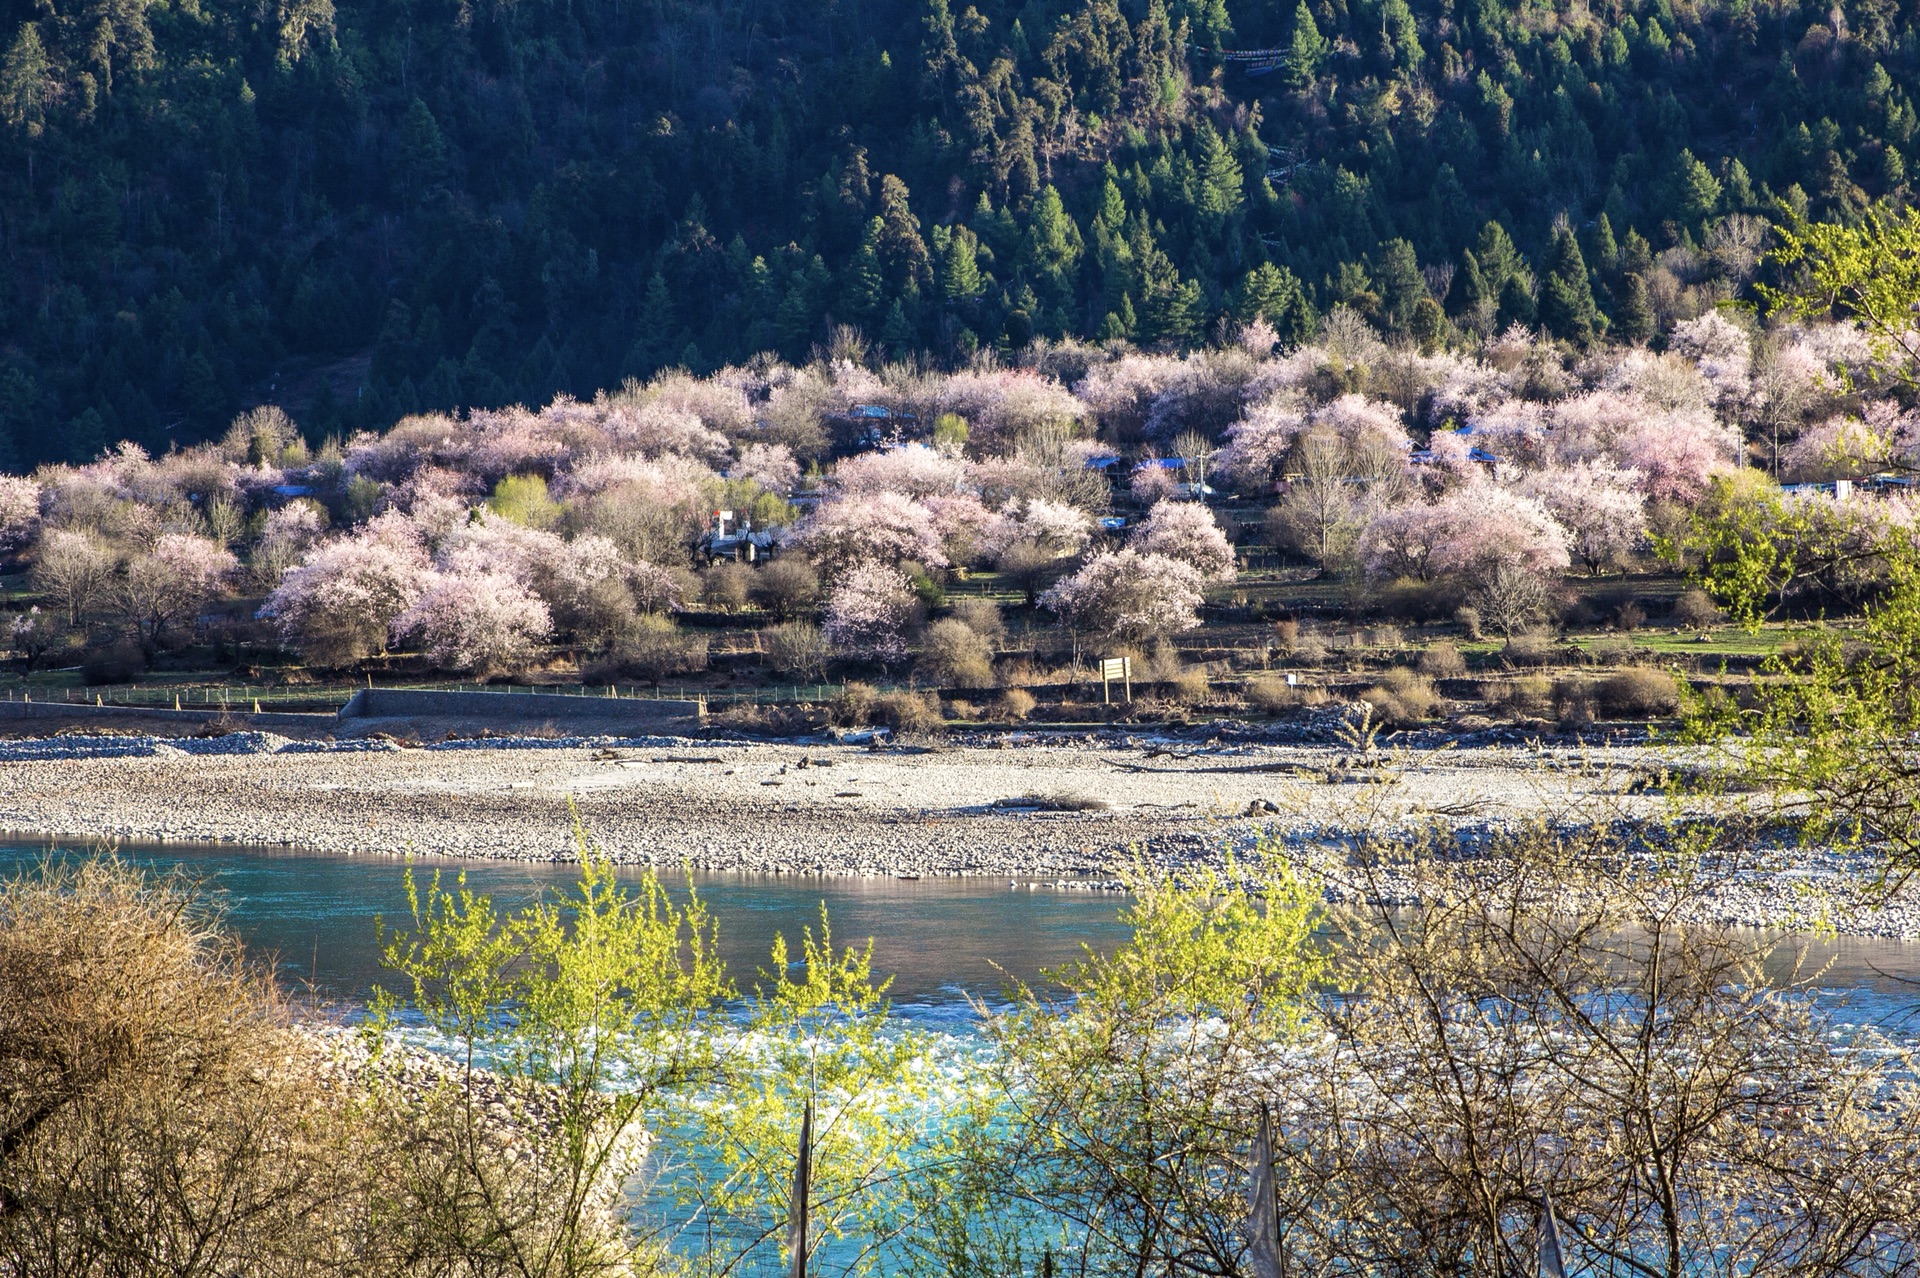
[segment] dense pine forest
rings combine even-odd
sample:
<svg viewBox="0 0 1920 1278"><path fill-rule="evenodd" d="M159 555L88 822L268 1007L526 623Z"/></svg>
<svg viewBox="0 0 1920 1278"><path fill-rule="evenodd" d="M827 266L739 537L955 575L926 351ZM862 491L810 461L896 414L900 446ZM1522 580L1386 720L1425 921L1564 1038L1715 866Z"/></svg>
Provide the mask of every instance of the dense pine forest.
<svg viewBox="0 0 1920 1278"><path fill-rule="evenodd" d="M661 0L340 0L8 0L0 6L0 235L0 460L13 467L89 458L121 438L155 451L217 434L240 408L269 399L291 407L311 437L388 424L408 411L541 403L680 365L698 374L772 350L792 360L837 342L944 366L1066 335L1179 349L1258 313L1296 341L1338 302L1428 347L1521 322L1574 342L1645 339L1750 285L1769 216L1785 207L1843 221L1877 198L1903 199L1914 131L1915 18L1888 1L1541 4L1500 0L1321 0L1259 5L1208 0L825 0Z"/></svg>

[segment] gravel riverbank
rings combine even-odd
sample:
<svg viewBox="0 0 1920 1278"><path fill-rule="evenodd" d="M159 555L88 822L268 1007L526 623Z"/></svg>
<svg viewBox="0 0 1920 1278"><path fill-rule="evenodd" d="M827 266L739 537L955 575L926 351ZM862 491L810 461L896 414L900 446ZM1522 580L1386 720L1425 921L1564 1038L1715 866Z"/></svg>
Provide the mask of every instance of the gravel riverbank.
<svg viewBox="0 0 1920 1278"><path fill-rule="evenodd" d="M1390 770L1350 769L1339 747L1089 735L1015 734L933 747L676 739L457 741L406 750L390 742L314 743L246 733L203 739L71 736L0 743L0 829L31 835L279 845L356 854L412 854L547 861L573 858L572 811L619 862L780 873L995 876L1053 887L1107 884L1136 852L1167 862L1210 860L1271 830L1322 871L1335 871L1324 844L1364 821L1436 814L1470 841L1485 827L1604 802L1625 812L1657 810L1660 796L1627 793L1660 762L1645 745L1602 750L1509 744L1402 752ZM1787 862L1730 889L1716 922L1806 926L1838 904L1837 924L1847 932L1920 938L1920 902L1865 908L1853 868L1798 852Z"/></svg>

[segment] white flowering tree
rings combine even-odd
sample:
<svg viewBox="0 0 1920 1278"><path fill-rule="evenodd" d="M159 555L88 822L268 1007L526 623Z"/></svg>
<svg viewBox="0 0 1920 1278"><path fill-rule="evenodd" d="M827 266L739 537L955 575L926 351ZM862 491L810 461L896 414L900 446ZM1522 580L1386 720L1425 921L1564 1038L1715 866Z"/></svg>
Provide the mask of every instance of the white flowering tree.
<svg viewBox="0 0 1920 1278"><path fill-rule="evenodd" d="M129 560L119 587L120 602L128 620L136 627L144 650L151 656L170 627L183 621L191 622L208 599L217 593L237 565L233 555L211 539L187 533L169 533L159 537L150 550Z"/></svg>
<svg viewBox="0 0 1920 1278"><path fill-rule="evenodd" d="M546 605L519 581L500 573L435 574L420 597L394 624L396 635L418 643L435 666L443 670L487 674L524 664L551 632L551 616Z"/></svg>
<svg viewBox="0 0 1920 1278"><path fill-rule="evenodd" d="M0 552L12 552L29 543L39 527L41 510L41 485L32 478L0 474Z"/></svg>
<svg viewBox="0 0 1920 1278"><path fill-rule="evenodd" d="M411 607L425 589L431 570L421 546L401 539L362 535L322 544L286 574L262 607L260 615L275 622L283 641L313 665L341 668L385 650L395 621Z"/></svg>
<svg viewBox="0 0 1920 1278"><path fill-rule="evenodd" d="M1040 597L1040 605L1055 614L1074 635L1144 643L1188 630L1198 625L1198 610L1203 600L1203 575L1190 564L1161 555L1129 548L1096 556L1074 574L1058 582Z"/></svg>
<svg viewBox="0 0 1920 1278"><path fill-rule="evenodd" d="M91 531L55 528L44 531L36 548L31 575L33 585L60 605L66 611L69 624L76 624L105 595L115 568L115 557L110 547Z"/></svg>
<svg viewBox="0 0 1920 1278"><path fill-rule="evenodd" d="M1193 567L1206 581L1225 582L1235 578L1235 557L1231 546L1209 510L1199 503L1162 501L1153 505L1147 518L1132 534L1128 545L1145 555L1160 555Z"/></svg>
<svg viewBox="0 0 1920 1278"><path fill-rule="evenodd" d="M891 664L904 660L907 654L907 633L917 602L907 578L898 568L868 560L845 570L829 594L826 605L824 631L833 649L841 655Z"/></svg>

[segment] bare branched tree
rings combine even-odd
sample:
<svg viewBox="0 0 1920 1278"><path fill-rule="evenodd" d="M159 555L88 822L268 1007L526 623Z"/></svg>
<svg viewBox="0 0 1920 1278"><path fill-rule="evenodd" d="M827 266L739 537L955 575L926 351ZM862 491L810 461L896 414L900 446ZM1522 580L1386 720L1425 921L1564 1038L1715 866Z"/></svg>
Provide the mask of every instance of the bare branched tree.
<svg viewBox="0 0 1920 1278"><path fill-rule="evenodd" d="M1549 1192L1562 1221L1572 1271L1657 1278L1733 1273L1830 1277L1908 1273L1920 1258L1920 1106L1905 1057L1877 1034L1840 1027L1818 1009L1790 947L1702 923L1706 899L1748 867L1734 851L1744 831L1643 828L1627 839L1596 823L1571 834L1529 828L1468 862L1442 842L1397 842L1363 849L1358 872L1368 899L1427 901L1417 914L1378 904L1340 912L1337 986L1355 995L1324 1003L1330 1047L1320 1066L1273 1095L1283 1112L1281 1210L1288 1255L1301 1273L1504 1274L1526 1270Z"/></svg>

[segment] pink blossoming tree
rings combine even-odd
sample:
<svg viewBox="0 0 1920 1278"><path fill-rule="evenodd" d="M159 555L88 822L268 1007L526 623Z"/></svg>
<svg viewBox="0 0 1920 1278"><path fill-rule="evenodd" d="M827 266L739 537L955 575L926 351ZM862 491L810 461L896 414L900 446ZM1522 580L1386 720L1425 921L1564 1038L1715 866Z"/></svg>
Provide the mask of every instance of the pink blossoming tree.
<svg viewBox="0 0 1920 1278"><path fill-rule="evenodd" d="M422 595L393 623L396 635L418 643L436 667L445 671L487 673L508 669L525 662L552 630L548 606L517 580L499 573L434 574Z"/></svg>
<svg viewBox="0 0 1920 1278"><path fill-rule="evenodd" d="M1040 597L1040 605L1053 612L1076 635L1130 642L1146 642L1188 630L1198 625L1197 612L1203 600L1201 572L1185 562L1131 548L1095 556L1074 574L1059 581Z"/></svg>
<svg viewBox="0 0 1920 1278"><path fill-rule="evenodd" d="M964 461L918 443L859 454L843 461L833 470L833 488L846 499L858 500L888 493L919 499L960 492L966 482L967 468Z"/></svg>
<svg viewBox="0 0 1920 1278"><path fill-rule="evenodd" d="M394 622L411 607L426 587L431 568L418 541L364 534L319 545L300 565L288 571L261 610L261 616L275 621L284 642L314 666L342 668L386 649Z"/></svg>
<svg viewBox="0 0 1920 1278"><path fill-rule="evenodd" d="M1230 582L1235 576L1235 557L1231 546L1208 509L1200 503L1161 501L1153 506L1148 516L1134 531L1129 540L1129 546L1144 555L1158 555L1184 563L1195 569L1205 581Z"/></svg>
<svg viewBox="0 0 1920 1278"><path fill-rule="evenodd" d="M1605 568L1625 565L1646 534L1646 502L1638 490L1638 474L1595 462L1587 462L1568 467L1555 467L1533 473L1515 485L1517 492L1537 500L1567 532L1569 550L1593 575Z"/></svg>
<svg viewBox="0 0 1920 1278"><path fill-rule="evenodd" d="M907 632L918 604L906 575L891 565L865 560L846 567L827 597L823 631L832 648L845 656L893 665L903 661L907 654Z"/></svg>
<svg viewBox="0 0 1920 1278"><path fill-rule="evenodd" d="M913 561L928 567L945 567L949 561L928 509L897 492L882 492L856 498L843 498L823 503L797 530L795 541L833 579L863 564Z"/></svg>
<svg viewBox="0 0 1920 1278"><path fill-rule="evenodd" d="M1253 405L1242 418L1226 429L1227 444L1217 460L1222 469L1236 481L1250 488L1262 487L1272 479L1307 424L1299 394L1289 391L1274 395Z"/></svg>
<svg viewBox="0 0 1920 1278"><path fill-rule="evenodd" d="M1496 565L1506 565L1544 576L1563 572L1570 564L1567 532L1538 500L1491 484L1452 492L1430 504L1417 503L1385 510L1375 516L1361 535L1358 551L1370 577L1410 576L1426 580L1456 577L1470 584Z"/></svg>

